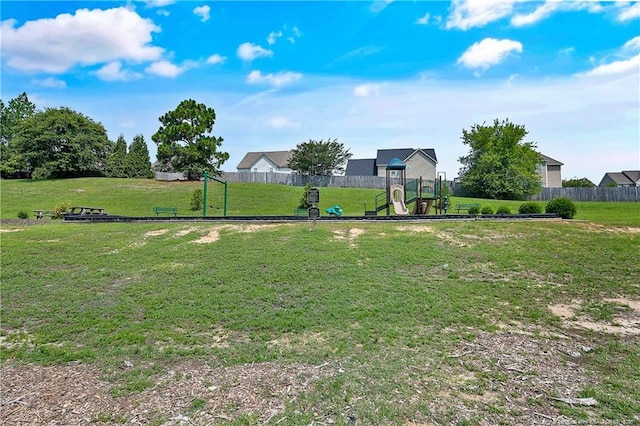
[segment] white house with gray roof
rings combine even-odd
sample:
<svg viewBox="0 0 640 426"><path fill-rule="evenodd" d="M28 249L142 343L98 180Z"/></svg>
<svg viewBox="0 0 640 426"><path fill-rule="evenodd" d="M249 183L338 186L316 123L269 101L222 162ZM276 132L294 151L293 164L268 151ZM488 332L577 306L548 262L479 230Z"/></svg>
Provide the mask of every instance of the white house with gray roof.
<svg viewBox="0 0 640 426"><path fill-rule="evenodd" d="M410 179L421 177L428 180L435 180L437 175L436 167L437 161L435 150L431 148L426 149L403 148L399 149L381 149L377 151L377 155L375 159L348 159L345 176L373 176L386 177L386 167L392 159L397 158L403 161L406 165L406 177ZM391 177L395 177L397 171L391 170Z"/></svg>
<svg viewBox="0 0 640 426"><path fill-rule="evenodd" d="M293 170L288 167L289 158L290 159L293 151L265 151L263 152L248 152L238 165L236 168L238 172L261 172L286 173L290 174Z"/></svg>

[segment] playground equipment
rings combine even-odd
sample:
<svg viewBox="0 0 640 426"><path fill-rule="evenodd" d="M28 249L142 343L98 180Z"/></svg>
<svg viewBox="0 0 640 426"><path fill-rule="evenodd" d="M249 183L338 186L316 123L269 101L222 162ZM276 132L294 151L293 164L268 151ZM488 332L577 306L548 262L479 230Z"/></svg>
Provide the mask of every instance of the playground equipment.
<svg viewBox="0 0 640 426"><path fill-rule="evenodd" d="M342 216L343 214L344 213L342 208L338 205L333 205L335 206L326 209L325 212L330 215L333 216Z"/></svg>
<svg viewBox="0 0 640 426"><path fill-rule="evenodd" d="M445 188L447 175L442 172L438 173L438 177L435 181L425 180L421 177L407 181L406 174L406 164L397 158L393 158L389 163L386 170L386 191L379 194L375 197L373 210L368 210L365 203L365 216L376 216L379 211L386 210L387 215L391 214L391 206L393 206L395 215L428 215L435 201L436 209L436 214L446 212L448 205ZM406 206L415 203L412 211ZM396 182L392 183L392 174L396 174L393 178Z"/></svg>
<svg viewBox="0 0 640 426"><path fill-rule="evenodd" d="M209 176L208 171L204 171L203 182L203 212L202 216L205 217L207 216L207 183L209 179L224 185L223 202L223 217L227 217L227 181L222 180L217 178L213 176Z"/></svg>

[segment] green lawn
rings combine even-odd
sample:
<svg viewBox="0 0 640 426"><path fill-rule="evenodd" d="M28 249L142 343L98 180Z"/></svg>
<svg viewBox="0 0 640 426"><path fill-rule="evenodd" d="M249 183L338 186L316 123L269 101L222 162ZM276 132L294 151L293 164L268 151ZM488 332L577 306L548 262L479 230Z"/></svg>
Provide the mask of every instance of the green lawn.
<svg viewBox="0 0 640 426"><path fill-rule="evenodd" d="M177 207L180 216L198 216L203 213L189 210L193 190L203 188L202 182L162 182L144 179L84 178L47 181L15 180L1 180L0 218L16 218L21 209L33 217L35 209L52 209L55 205L65 202L69 204L104 208L111 214L133 216L153 216L153 206ZM304 192L303 188L272 184L228 184L227 215L292 215ZM577 214L574 219L616 225L640 226L640 203L576 202ZM322 211L338 203L343 209L345 215L364 215L365 205L370 209L374 208L375 196L383 191L374 189L320 188L320 206ZM521 202L451 197L449 213L453 213L457 203L478 203L482 206L490 206L495 210L501 206L508 206L515 214ZM211 182L208 186L208 201L207 216L222 216L223 185Z"/></svg>
<svg viewBox="0 0 640 426"><path fill-rule="evenodd" d="M553 420L565 424L638 424L640 420L640 334L636 333L640 316L640 267L637 262L640 234L632 203L615 203L610 219L604 212L611 203L584 205L581 219L592 217L594 221L385 223L305 222L292 224L212 223L129 223L79 224L45 220L33 225L13 220L19 210L47 207L60 201L104 207L113 214L147 215L155 204L188 209L191 192L198 184L142 181L83 179L47 182L2 181L2 219L0 241L2 296L0 338L3 382L15 380L16 386L2 389L4 401L11 401L0 413L0 422L9 423L18 412L34 423L43 422L53 386L70 377L60 404L72 404L48 421L78 423L73 410L97 424L119 424L133 418L145 424L162 425L187 417L192 424L354 424L534 424ZM277 185L229 185L230 211L244 214L289 214L303 190ZM322 188L321 203L341 203L348 214L359 214L360 206L378 192ZM596 406L565 404L556 398L595 398ZM95 371L85 385L81 371ZM75 396L74 382L84 384ZM100 400L107 408L94 408Z"/></svg>

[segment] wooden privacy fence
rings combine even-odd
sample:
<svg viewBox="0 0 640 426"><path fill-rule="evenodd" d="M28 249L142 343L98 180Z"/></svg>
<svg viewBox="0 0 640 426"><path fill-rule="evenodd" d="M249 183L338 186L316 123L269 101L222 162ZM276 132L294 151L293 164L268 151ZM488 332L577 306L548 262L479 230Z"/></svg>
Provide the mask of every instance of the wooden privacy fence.
<svg viewBox="0 0 640 426"><path fill-rule="evenodd" d="M569 198L575 201L596 201L619 202L640 202L640 187L594 187L590 188L573 187L569 188L543 188L541 193L528 198L533 201L548 201L554 198L564 197Z"/></svg>
<svg viewBox="0 0 640 426"><path fill-rule="evenodd" d="M225 172L221 178L233 183L257 183L280 184L294 186L304 186L310 182L312 186L323 187L369 188L385 190L386 186L386 178L374 176L305 176L294 174L277 173L267 172ZM401 179L391 179L391 183L401 183Z"/></svg>
<svg viewBox="0 0 640 426"><path fill-rule="evenodd" d="M294 186L305 186L309 181L312 186L323 187L368 188L385 190L386 186L386 178L374 176L305 176L294 174L263 172L224 172L220 179L233 183L255 183L280 184ZM594 187L592 188L543 188L541 192L528 198L532 201L548 201L554 198L565 197L578 201L640 202L640 187ZM184 176L180 173L156 173L156 180L185 180ZM450 181L446 181L450 194L456 196L464 196L461 185ZM401 179L391 178L391 184L401 184Z"/></svg>

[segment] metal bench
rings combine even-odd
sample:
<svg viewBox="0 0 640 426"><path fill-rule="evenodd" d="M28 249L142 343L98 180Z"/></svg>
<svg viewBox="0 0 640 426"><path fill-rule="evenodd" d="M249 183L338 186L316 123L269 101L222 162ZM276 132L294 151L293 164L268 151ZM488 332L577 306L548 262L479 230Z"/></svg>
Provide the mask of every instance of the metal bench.
<svg viewBox="0 0 640 426"><path fill-rule="evenodd" d="M461 210L463 210L467 211L472 208L480 208L480 204L474 203L470 203L468 204L456 204L456 205L455 209L457 213L460 213Z"/></svg>
<svg viewBox="0 0 640 426"><path fill-rule="evenodd" d="M157 217L158 216L162 213L171 214L173 214L173 216L176 216L178 211L177 207L153 207L153 210Z"/></svg>

